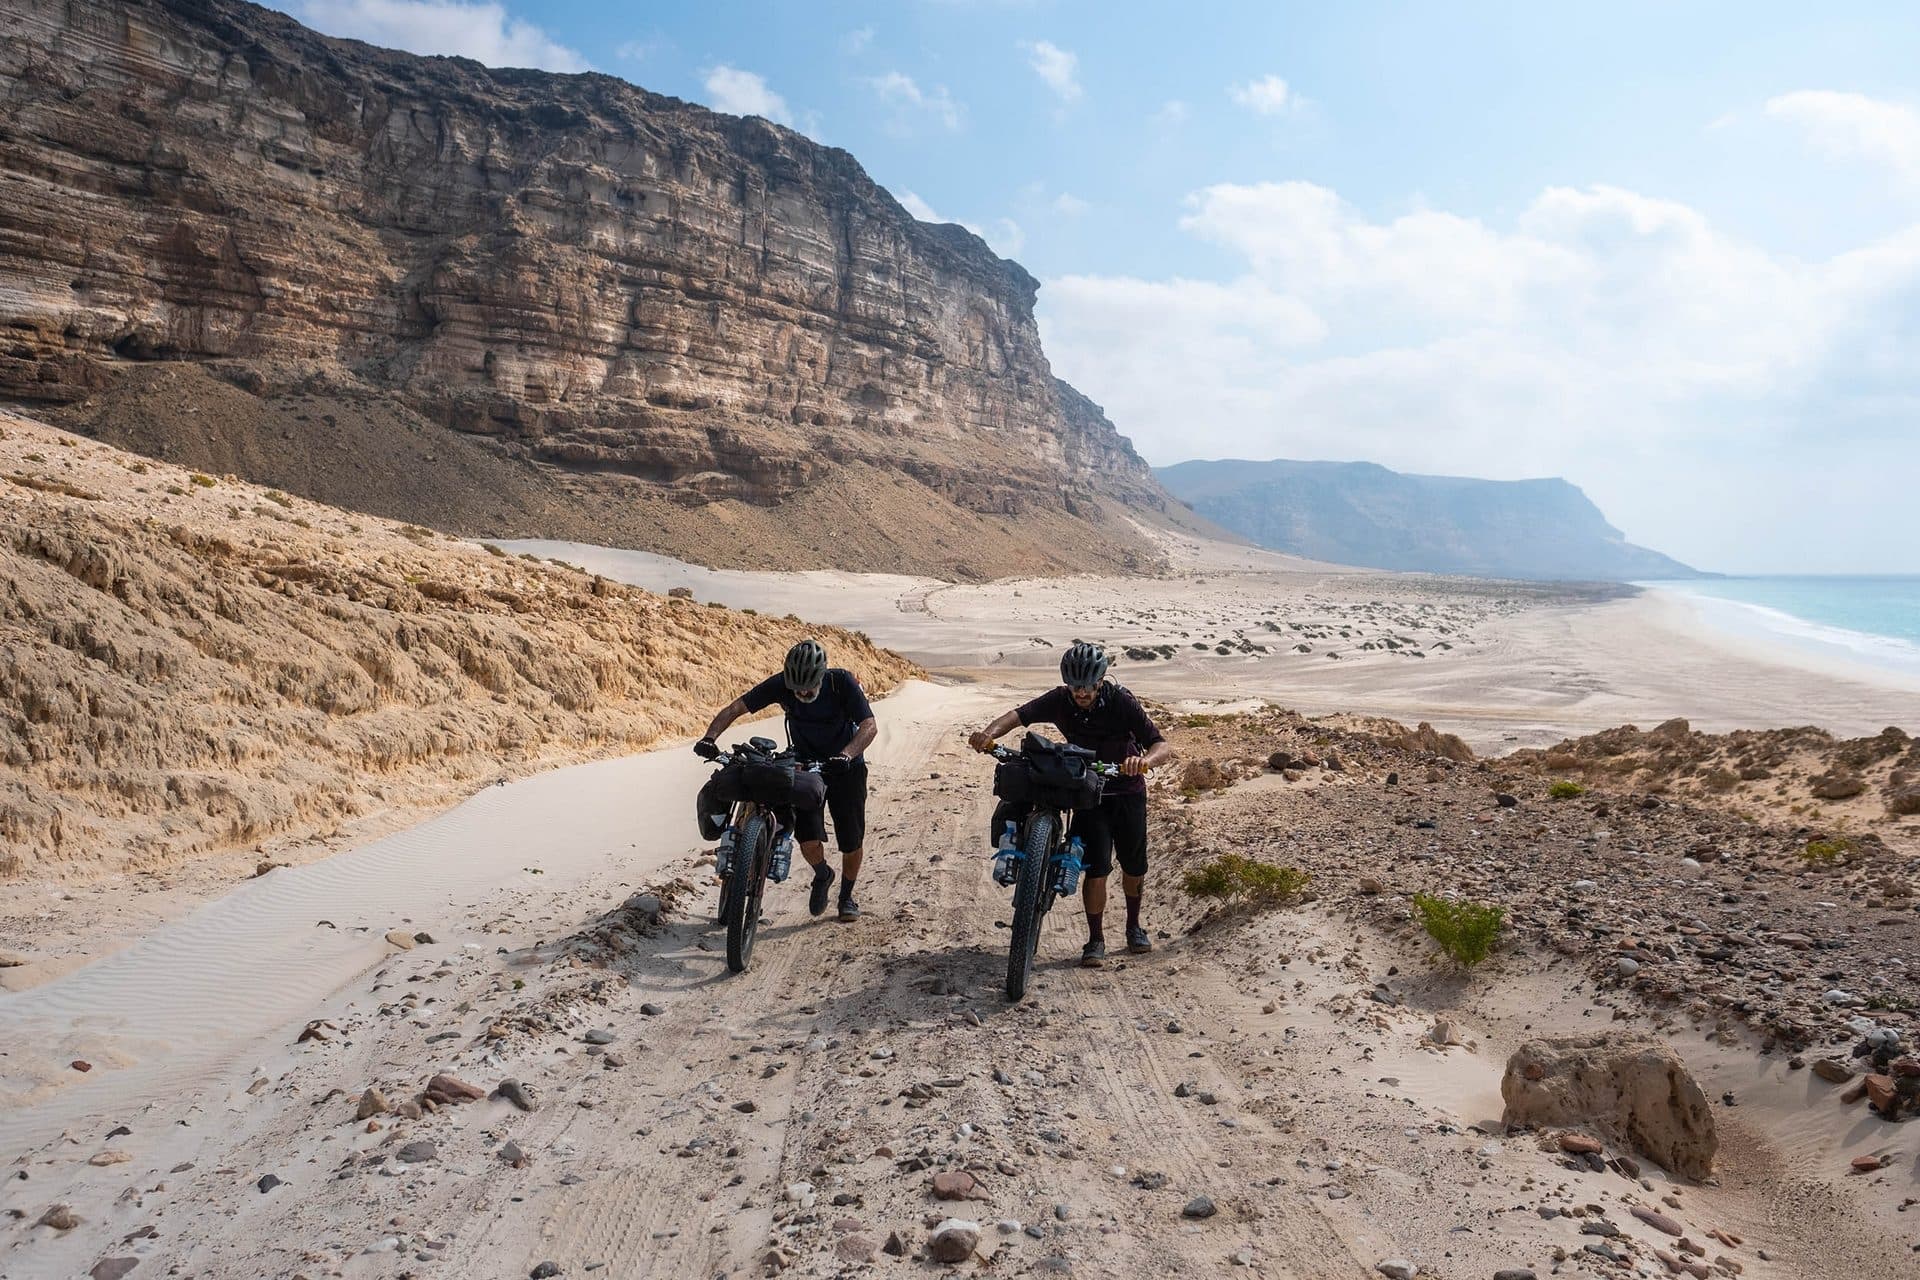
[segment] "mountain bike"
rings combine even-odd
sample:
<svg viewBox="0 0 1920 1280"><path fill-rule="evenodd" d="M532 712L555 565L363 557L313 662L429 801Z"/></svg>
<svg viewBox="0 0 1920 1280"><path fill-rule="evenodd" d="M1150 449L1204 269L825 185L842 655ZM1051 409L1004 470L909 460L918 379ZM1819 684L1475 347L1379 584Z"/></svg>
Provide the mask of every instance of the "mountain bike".
<svg viewBox="0 0 1920 1280"><path fill-rule="evenodd" d="M716 871L722 878L720 921L727 929L727 968L736 974L748 968L756 939L767 880L784 881L790 868L792 837L786 826L796 801L807 802L805 777L819 778L820 763L799 760L791 751L781 751L772 739L757 737L713 758L715 773L702 794L703 809L717 802L728 805L716 852ZM810 802L821 802L816 780Z"/></svg>
<svg viewBox="0 0 1920 1280"><path fill-rule="evenodd" d="M1098 805L1106 778L1120 775L1119 767L1097 761L1090 750L1053 742L1030 732L1019 751L996 745L990 753L996 761L994 794L1011 805L1028 807L1022 820L1007 819L995 855L995 881L1014 888L1012 924L1006 982L1007 998L1017 1002L1025 996L1044 918L1055 900L1076 890L1082 867L1077 841L1066 834L1066 816L1072 811Z"/></svg>

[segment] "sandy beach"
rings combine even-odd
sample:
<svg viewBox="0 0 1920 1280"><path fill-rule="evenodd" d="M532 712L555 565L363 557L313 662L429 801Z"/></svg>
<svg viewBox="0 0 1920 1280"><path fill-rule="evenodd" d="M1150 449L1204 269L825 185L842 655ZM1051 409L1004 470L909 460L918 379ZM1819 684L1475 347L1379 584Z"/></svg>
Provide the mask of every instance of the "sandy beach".
<svg viewBox="0 0 1920 1280"><path fill-rule="evenodd" d="M1661 593L1390 574L1321 565L1254 549L1161 535L1177 573L1160 579L1081 577L956 586L919 578L834 573L773 574L707 569L640 553L559 543L506 544L654 590L684 589L734 607L827 620L863 632L931 669L1032 689L1049 681L1058 649L1081 637L1118 649L1117 679L1169 705L1227 705L1267 700L1311 714L1347 712L1430 722L1494 753L1632 722L1647 727L1678 715L1710 730L1814 724L1844 736L1871 734L1890 724L1920 725L1920 686L1884 669L1809 656L1799 650L1729 635L1702 622L1683 600ZM1173 656L1138 662L1125 650L1168 645Z"/></svg>

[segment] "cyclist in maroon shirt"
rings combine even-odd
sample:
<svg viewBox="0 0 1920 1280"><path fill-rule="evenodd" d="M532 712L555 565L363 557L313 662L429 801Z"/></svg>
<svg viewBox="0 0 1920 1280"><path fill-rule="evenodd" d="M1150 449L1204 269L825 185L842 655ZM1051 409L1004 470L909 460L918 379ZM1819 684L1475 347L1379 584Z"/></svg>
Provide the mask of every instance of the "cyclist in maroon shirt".
<svg viewBox="0 0 1920 1280"><path fill-rule="evenodd" d="M1116 853L1121 864L1127 909L1127 951L1137 954L1153 949L1147 932L1139 921L1147 862L1145 772L1172 759L1172 749L1134 696L1122 686L1105 679L1109 662L1103 650L1089 643L1076 643L1060 661L1063 684L1006 713L968 739L981 753L991 750L996 740L1017 726L1052 723L1070 744L1093 751L1099 760L1119 766L1124 776L1108 782L1098 808L1075 811L1068 835L1079 835L1085 849L1083 899L1090 937L1083 950L1082 964L1094 968L1105 962L1103 920L1108 880Z"/></svg>

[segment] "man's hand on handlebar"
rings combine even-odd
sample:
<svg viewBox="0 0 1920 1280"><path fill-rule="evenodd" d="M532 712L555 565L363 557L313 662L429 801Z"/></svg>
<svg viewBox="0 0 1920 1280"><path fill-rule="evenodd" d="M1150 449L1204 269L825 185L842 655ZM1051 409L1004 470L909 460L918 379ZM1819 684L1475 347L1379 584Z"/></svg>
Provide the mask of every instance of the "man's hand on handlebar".
<svg viewBox="0 0 1920 1280"><path fill-rule="evenodd" d="M851 770L852 760L843 754L831 756L821 763L821 772L828 777L842 776Z"/></svg>
<svg viewBox="0 0 1920 1280"><path fill-rule="evenodd" d="M971 734L968 740L971 747L977 752L986 753L992 751L995 744L995 738L983 730Z"/></svg>
<svg viewBox="0 0 1920 1280"><path fill-rule="evenodd" d="M1127 776L1141 776L1147 773L1150 767L1145 757L1140 755L1127 757L1120 765L1120 772Z"/></svg>
<svg viewBox="0 0 1920 1280"><path fill-rule="evenodd" d="M712 738L702 738L694 744L693 749L696 755L705 760L712 760L717 758L721 753L719 746Z"/></svg>

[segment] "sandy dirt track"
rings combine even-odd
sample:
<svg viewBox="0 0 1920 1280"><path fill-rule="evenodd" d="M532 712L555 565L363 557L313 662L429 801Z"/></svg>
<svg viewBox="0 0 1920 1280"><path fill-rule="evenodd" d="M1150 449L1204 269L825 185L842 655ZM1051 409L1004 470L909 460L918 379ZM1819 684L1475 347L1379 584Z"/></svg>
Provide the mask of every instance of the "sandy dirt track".
<svg viewBox="0 0 1920 1280"><path fill-rule="evenodd" d="M701 766L681 749L580 767L492 789L427 826L322 864L271 874L113 958L0 1004L4 1205L25 1215L0 1223L0 1277L83 1276L103 1258L136 1258L138 1276L524 1276L551 1260L568 1276L760 1275L774 1256L791 1275L926 1274L927 1222L952 1215L981 1222L982 1274L1368 1276L1383 1259L1411 1259L1431 1276L1484 1276L1592 1242L1573 1217L1541 1218L1535 1204L1600 1205L1622 1233L1655 1236L1622 1206L1669 1196L1691 1231L1732 1231L1747 1276L1894 1276L1910 1263L1893 1207L1920 1167L1905 1151L1892 1185L1868 1195L1825 1175L1878 1138L1804 1105L1809 1079L1735 1049L1685 1049L1709 1094L1738 1087L1744 1106L1726 1111L1722 1186L1688 1187L1566 1170L1527 1139L1500 1136L1498 1078L1507 1050L1525 1035L1609 1019L1551 959L1518 957L1492 980L1421 979L1395 1008L1368 999L1373 982L1410 958L1316 907L1187 937L1190 909L1161 894L1148 919L1169 932L1153 956L1080 971L1077 918L1050 920L1034 996L1013 1008L1001 996L1007 902L985 873L986 770L957 735L1010 696L996 687L913 685L883 703L865 919L852 927L807 919L799 880L770 891L769 921L749 973L728 978L687 809ZM355 1102L373 1085L399 1103L443 1070L490 1091L504 1077L530 1087L536 1111L489 1098L418 1118L355 1120ZM929 1181L942 1168L972 1171L977 1200L936 1202ZM1461 1022L1469 1045L1441 1051L1423 1041L1437 1011ZM620 905L637 889L658 889L669 907L659 925ZM68 1232L31 1225L58 1202L81 1218ZM393 927L432 935L407 951L381 941ZM907 1257L881 1251L897 1232Z"/></svg>

